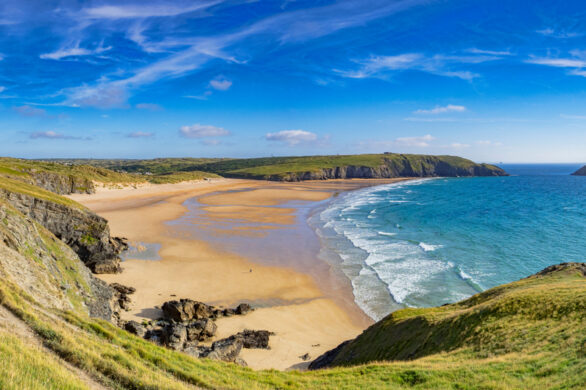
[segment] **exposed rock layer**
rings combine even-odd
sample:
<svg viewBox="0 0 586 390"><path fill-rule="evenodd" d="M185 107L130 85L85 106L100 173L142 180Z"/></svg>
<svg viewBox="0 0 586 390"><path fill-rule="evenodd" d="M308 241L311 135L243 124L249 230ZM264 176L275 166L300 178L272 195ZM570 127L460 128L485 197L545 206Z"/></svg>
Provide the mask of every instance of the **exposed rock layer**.
<svg viewBox="0 0 586 390"><path fill-rule="evenodd" d="M20 212L30 217L42 225L69 246L94 273L115 273L120 271L120 262L119 253L126 248L126 242L122 239L110 237L109 227L106 220L90 211L72 208L68 206L19 193L15 193L0 189L0 197L5 199Z"/></svg>
<svg viewBox="0 0 586 390"><path fill-rule="evenodd" d="M62 195L76 193L85 193L90 194L95 193L95 187L93 182L85 178L81 178L76 176L59 174L55 173L35 171L29 171L29 173L32 177L35 185L55 193Z"/></svg>
<svg viewBox="0 0 586 390"><path fill-rule="evenodd" d="M576 171L571 175L578 176L586 176L586 165Z"/></svg>

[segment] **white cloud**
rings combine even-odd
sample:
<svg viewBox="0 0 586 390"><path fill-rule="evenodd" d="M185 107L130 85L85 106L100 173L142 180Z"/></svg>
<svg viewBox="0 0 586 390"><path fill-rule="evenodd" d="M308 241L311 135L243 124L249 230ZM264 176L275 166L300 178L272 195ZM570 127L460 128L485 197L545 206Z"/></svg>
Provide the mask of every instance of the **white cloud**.
<svg viewBox="0 0 586 390"><path fill-rule="evenodd" d="M229 89L232 85L232 81L228 80L223 77L220 76L210 81L209 85L214 89L222 91L225 91Z"/></svg>
<svg viewBox="0 0 586 390"><path fill-rule="evenodd" d="M573 32L562 31L558 31L550 27L539 30L535 31L539 34L550 37L562 39L573 38L581 36L582 34L577 33Z"/></svg>
<svg viewBox="0 0 586 390"><path fill-rule="evenodd" d="M581 68L586 67L586 60L571 58L532 58L525 61L527 63L542 65L554 67L571 68Z"/></svg>
<svg viewBox="0 0 586 390"><path fill-rule="evenodd" d="M81 48L79 41L74 44L65 46L55 51L56 52L42 54L39 56L41 59L60 60L66 58L97 55L112 49L112 46L104 47L102 42L98 47L93 49Z"/></svg>
<svg viewBox="0 0 586 390"><path fill-rule="evenodd" d="M0 93L4 92L6 89L4 86L0 86Z"/></svg>
<svg viewBox="0 0 586 390"><path fill-rule="evenodd" d="M502 143L500 142L496 142L488 140L479 140L474 143L480 146L502 146Z"/></svg>
<svg viewBox="0 0 586 390"><path fill-rule="evenodd" d="M265 136L266 140L280 142L285 143L290 146L294 146L302 143L314 141L318 140L318 136L314 133L303 130L284 130L276 132L271 133L267 133Z"/></svg>
<svg viewBox="0 0 586 390"><path fill-rule="evenodd" d="M31 105L22 105L24 106L13 107L13 110L17 112L19 114L26 117L42 117L46 115L46 111L43 109L38 108L30 106Z"/></svg>
<svg viewBox="0 0 586 390"><path fill-rule="evenodd" d="M154 133L150 132L135 131L137 132L128 133L127 137L132 138L149 138L154 136Z"/></svg>
<svg viewBox="0 0 586 390"><path fill-rule="evenodd" d="M218 137L231 135L229 131L223 128L209 125L194 124L190 126L183 126L180 128L180 132L183 137L190 138L197 138Z"/></svg>
<svg viewBox="0 0 586 390"><path fill-rule="evenodd" d="M561 114L560 117L564 119L579 120L586 120L586 115L573 115Z"/></svg>
<svg viewBox="0 0 586 390"><path fill-rule="evenodd" d="M138 103L140 104L136 104L135 106L137 109L153 111L160 111L163 109L160 105L152 103Z"/></svg>
<svg viewBox="0 0 586 390"><path fill-rule="evenodd" d="M414 114L429 114L433 115L446 113L453 112L465 112L466 110L466 106L448 104L450 105L444 106L436 106L435 108L431 109L421 109L414 111Z"/></svg>
<svg viewBox="0 0 586 390"><path fill-rule="evenodd" d="M38 132L30 133L29 138L34 139L80 139L89 140L90 138L88 137L84 138L66 135L64 134L58 133L54 131L40 131Z"/></svg>
<svg viewBox="0 0 586 390"><path fill-rule="evenodd" d="M470 145L469 144L457 143L452 143L452 144L448 146L455 149L461 149L470 147Z"/></svg>
<svg viewBox="0 0 586 390"><path fill-rule="evenodd" d="M502 59L502 57L493 55L464 56L444 55L439 54L429 57L419 53L406 53L402 54L389 56L372 56L368 58L354 61L360 65L359 70L344 70L334 69L334 71L343 77L360 79L363 78L384 77L389 73L400 71L414 70L451 78L458 78L469 81L480 76L468 70L454 69L464 64L477 64L490 61L494 61Z"/></svg>
<svg viewBox="0 0 586 390"><path fill-rule="evenodd" d="M207 100L209 96L210 96L212 95L212 91L205 91L203 94L199 95L187 95L182 97L186 98L200 100Z"/></svg>
<svg viewBox="0 0 586 390"><path fill-rule="evenodd" d="M108 83L95 86L88 86L84 85L79 87L71 88L64 91L68 96L67 101L63 104L77 107L84 107L84 106L100 108L102 109L126 107L126 103L128 95L127 90L115 83L107 84Z"/></svg>
<svg viewBox="0 0 586 390"><path fill-rule="evenodd" d="M514 54L507 50L505 51L501 51L485 50L476 48L472 48L467 50L468 53L477 54L481 54L493 56L512 56L510 55Z"/></svg>
<svg viewBox="0 0 586 390"><path fill-rule="evenodd" d="M81 15L89 19L125 19L175 16L204 9L223 2L219 0L213 1L199 1L189 6L181 4L171 4L167 3L155 4L119 5L106 5L83 9Z"/></svg>
<svg viewBox="0 0 586 390"><path fill-rule="evenodd" d="M431 141L435 140L435 137L428 134L427 135L416 137L401 137L396 139L393 143L398 146L419 147L426 147L430 146Z"/></svg>

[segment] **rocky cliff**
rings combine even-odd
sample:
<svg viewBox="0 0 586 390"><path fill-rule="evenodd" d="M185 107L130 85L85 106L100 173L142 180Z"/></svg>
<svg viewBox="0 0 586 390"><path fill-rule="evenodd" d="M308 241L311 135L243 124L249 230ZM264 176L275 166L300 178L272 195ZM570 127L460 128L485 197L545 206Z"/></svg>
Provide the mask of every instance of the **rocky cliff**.
<svg viewBox="0 0 586 390"><path fill-rule="evenodd" d="M586 165L584 166L576 171L577 172L572 173L572 175L577 176L586 176Z"/></svg>
<svg viewBox="0 0 586 390"><path fill-rule="evenodd" d="M29 173L33 180L34 184L49 191L62 195L76 193L89 193L87 194L95 193L95 187L93 182L89 179L75 176L55 173L31 170Z"/></svg>
<svg viewBox="0 0 586 390"><path fill-rule="evenodd" d="M66 205L39 198L26 194L0 189L0 198L4 199L15 209L39 223L72 249L93 273L115 273L120 271L120 259L118 255L127 246L122 239L110 237L109 227L106 220L88 210L70 207Z"/></svg>
<svg viewBox="0 0 586 390"><path fill-rule="evenodd" d="M44 307L65 310L78 309L90 315L111 321L115 319L114 291L106 284L94 277L72 249L58 239L30 216L23 213L13 206L17 199L13 198L9 201L5 198L0 200L0 277L4 283L12 283L22 289L33 299Z"/></svg>
<svg viewBox="0 0 586 390"><path fill-rule="evenodd" d="M476 164L469 166L459 166L450 164L440 160L433 156L430 156L414 166L407 158L397 163L397 161L385 160L385 164L377 167L359 166L350 165L331 168L325 168L317 170L298 173L289 173L286 175L271 175L266 178L270 180L295 181L308 180L342 179L363 178L385 178L408 177L456 177L479 176L507 176L508 174L500 168L491 165L483 164Z"/></svg>

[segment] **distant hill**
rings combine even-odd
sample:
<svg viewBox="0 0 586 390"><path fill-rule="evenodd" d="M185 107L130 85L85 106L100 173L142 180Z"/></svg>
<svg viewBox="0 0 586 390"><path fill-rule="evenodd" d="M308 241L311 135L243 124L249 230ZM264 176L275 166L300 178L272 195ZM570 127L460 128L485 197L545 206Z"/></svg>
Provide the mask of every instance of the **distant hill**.
<svg viewBox="0 0 586 390"><path fill-rule="evenodd" d="M576 171L577 172L572 173L572 175L577 176L586 176L586 165L584 166Z"/></svg>
<svg viewBox="0 0 586 390"><path fill-rule="evenodd" d="M344 155L328 156L280 157L226 160L199 165L196 169L218 174L225 177L286 181L362 178L426 177L442 176L447 177L470 176L507 176L506 172L500 168L489 164L477 164L470 160L453 156L437 156L389 153L385 154Z"/></svg>

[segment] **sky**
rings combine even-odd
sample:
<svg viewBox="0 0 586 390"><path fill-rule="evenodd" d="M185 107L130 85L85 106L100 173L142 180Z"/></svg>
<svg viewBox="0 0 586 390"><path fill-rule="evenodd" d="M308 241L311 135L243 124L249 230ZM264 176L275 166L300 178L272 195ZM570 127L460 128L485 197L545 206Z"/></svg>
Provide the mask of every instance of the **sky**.
<svg viewBox="0 0 586 390"><path fill-rule="evenodd" d="M481 162L586 162L586 5L583 1L385 0L213 0L97 1L1 0L0 9L0 155L29 158L250 157L264 156L373 153L389 152L460 155Z"/></svg>

